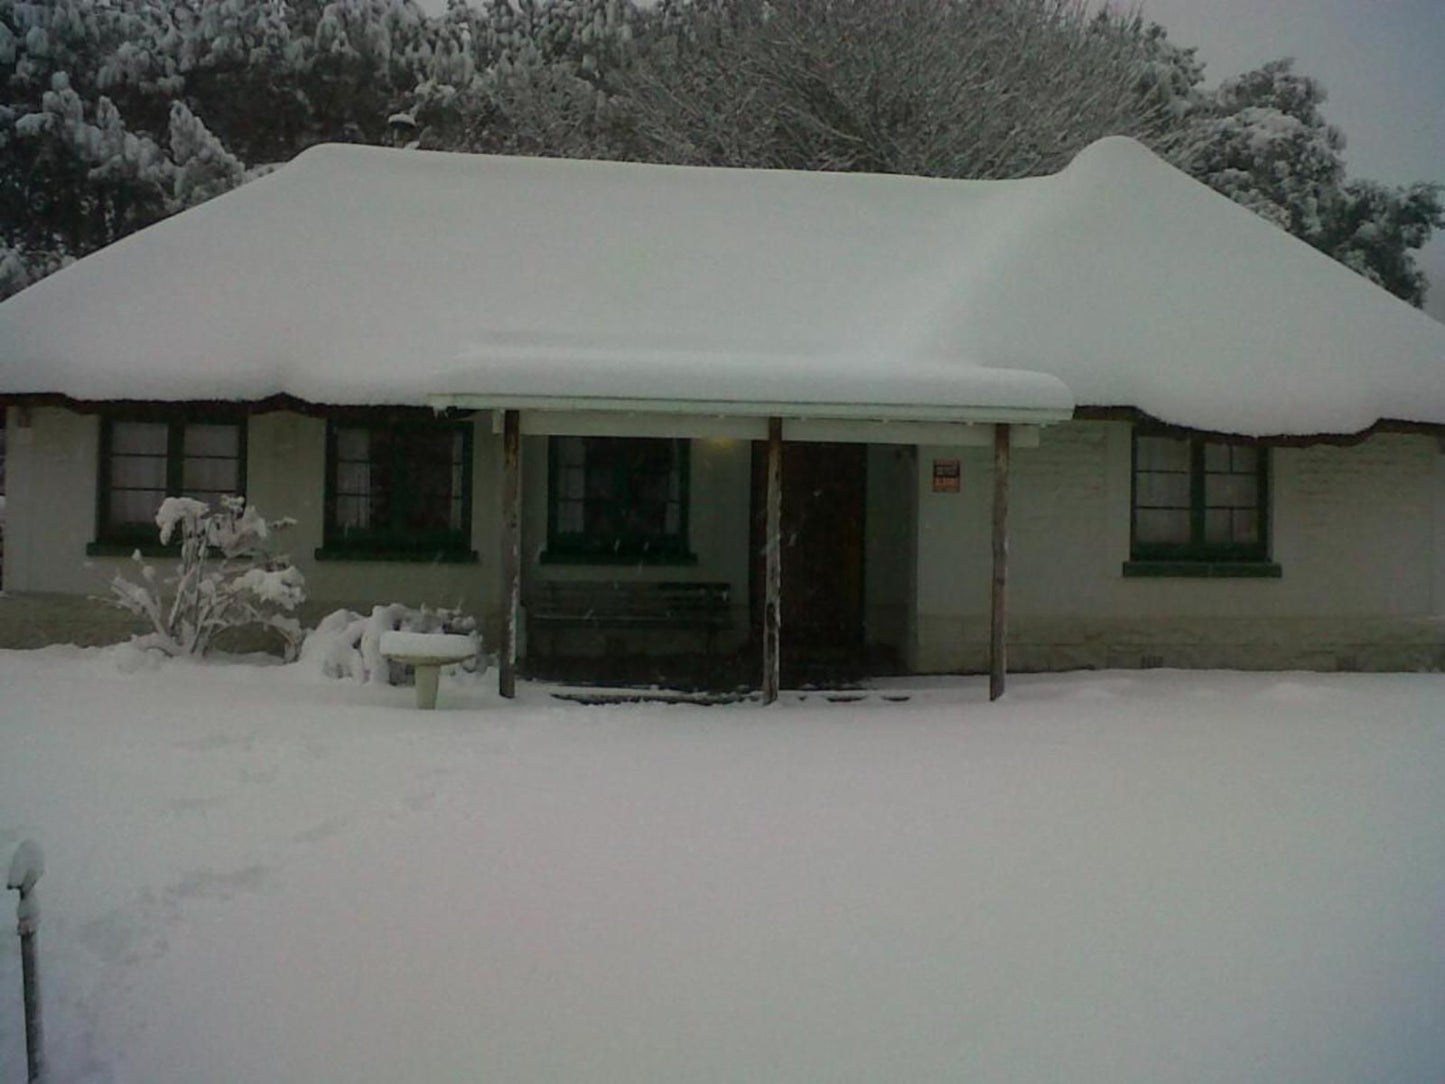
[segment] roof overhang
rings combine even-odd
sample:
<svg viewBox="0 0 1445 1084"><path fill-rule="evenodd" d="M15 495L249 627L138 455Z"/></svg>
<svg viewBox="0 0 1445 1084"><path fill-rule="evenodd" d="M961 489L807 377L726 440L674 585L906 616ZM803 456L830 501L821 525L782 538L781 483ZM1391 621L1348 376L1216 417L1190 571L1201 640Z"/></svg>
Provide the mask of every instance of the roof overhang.
<svg viewBox="0 0 1445 1084"><path fill-rule="evenodd" d="M658 399L620 397L509 395L446 393L427 397L433 409L519 411L524 435L620 435L747 439L766 439L768 418L782 418L784 440L873 443L968 445L988 443L993 424L1037 427L1070 420L1072 408L1022 406L974 406L911 404L857 404L830 402Z"/></svg>

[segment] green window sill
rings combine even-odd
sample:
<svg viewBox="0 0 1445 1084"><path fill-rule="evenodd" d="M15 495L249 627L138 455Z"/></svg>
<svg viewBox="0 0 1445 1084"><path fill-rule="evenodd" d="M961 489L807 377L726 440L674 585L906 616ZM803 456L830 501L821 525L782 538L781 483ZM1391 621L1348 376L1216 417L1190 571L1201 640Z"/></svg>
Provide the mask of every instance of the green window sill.
<svg viewBox="0 0 1445 1084"><path fill-rule="evenodd" d="M478 552L474 550L422 550L335 546L323 546L315 550L313 555L316 561L385 562L428 564L472 564L480 562Z"/></svg>
<svg viewBox="0 0 1445 1084"><path fill-rule="evenodd" d="M554 550L543 551L539 556L539 563L544 565L605 566L695 566L699 562L696 554L689 552L637 552L631 553Z"/></svg>
<svg viewBox="0 0 1445 1084"><path fill-rule="evenodd" d="M1268 561L1149 560L1126 561L1121 568L1125 578L1254 578L1277 579L1282 577L1281 565Z"/></svg>

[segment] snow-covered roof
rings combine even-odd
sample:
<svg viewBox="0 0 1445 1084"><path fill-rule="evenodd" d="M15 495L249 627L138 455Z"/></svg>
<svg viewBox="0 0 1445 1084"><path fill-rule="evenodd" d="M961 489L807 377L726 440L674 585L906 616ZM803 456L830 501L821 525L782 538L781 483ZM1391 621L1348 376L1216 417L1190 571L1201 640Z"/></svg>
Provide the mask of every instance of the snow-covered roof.
<svg viewBox="0 0 1445 1084"><path fill-rule="evenodd" d="M442 399L595 408L653 402L720 412L792 412L891 418L1049 420L1079 405L1131 406L1178 425L1255 434L1355 432L1382 418L1445 424L1445 327L1168 166L1136 143L1116 137L1091 145L1057 176L1000 182L716 169L446 154L344 146L318 146L269 176L114 244L0 304L0 393L58 393L77 399L261 399L280 394L323 404L424 404Z"/></svg>

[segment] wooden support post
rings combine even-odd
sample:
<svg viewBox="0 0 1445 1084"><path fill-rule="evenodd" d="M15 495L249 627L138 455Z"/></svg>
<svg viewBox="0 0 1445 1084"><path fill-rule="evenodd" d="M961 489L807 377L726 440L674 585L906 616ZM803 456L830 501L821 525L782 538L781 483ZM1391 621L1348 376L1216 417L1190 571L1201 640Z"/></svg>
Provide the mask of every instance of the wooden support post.
<svg viewBox="0 0 1445 1084"><path fill-rule="evenodd" d="M992 702L1004 695L1006 671L1008 534L1007 530L1010 451L1010 425L997 423L994 428L994 462L993 485L991 626L989 695Z"/></svg>
<svg viewBox="0 0 1445 1084"><path fill-rule="evenodd" d="M763 621L763 699L765 704L772 704L778 698L780 683L781 558L782 422L780 417L769 418L767 454L765 560L765 593Z"/></svg>
<svg viewBox="0 0 1445 1084"><path fill-rule="evenodd" d="M518 410L506 410L504 414L503 438L504 455L502 567L504 607L501 648L499 654L499 692L502 697L510 699L516 696L516 677L518 622L521 597L521 478L520 419Z"/></svg>

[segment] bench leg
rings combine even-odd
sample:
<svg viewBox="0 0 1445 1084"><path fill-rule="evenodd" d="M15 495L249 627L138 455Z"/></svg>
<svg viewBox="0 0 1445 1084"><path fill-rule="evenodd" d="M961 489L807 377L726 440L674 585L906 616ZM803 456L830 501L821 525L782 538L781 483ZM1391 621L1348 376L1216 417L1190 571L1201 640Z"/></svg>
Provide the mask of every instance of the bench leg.
<svg viewBox="0 0 1445 1084"><path fill-rule="evenodd" d="M424 710L430 710L435 709L438 689L440 665L417 664L415 668L415 683L417 707Z"/></svg>

